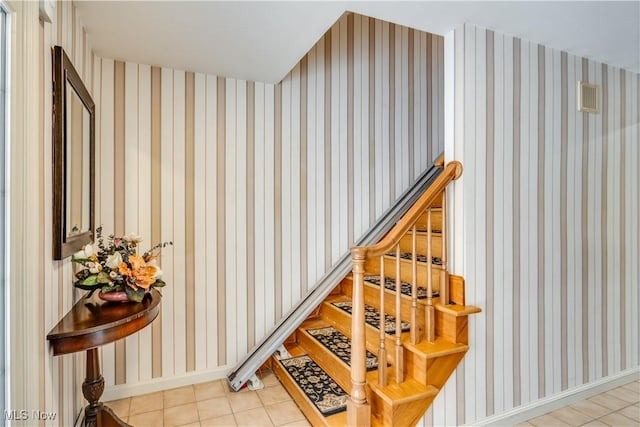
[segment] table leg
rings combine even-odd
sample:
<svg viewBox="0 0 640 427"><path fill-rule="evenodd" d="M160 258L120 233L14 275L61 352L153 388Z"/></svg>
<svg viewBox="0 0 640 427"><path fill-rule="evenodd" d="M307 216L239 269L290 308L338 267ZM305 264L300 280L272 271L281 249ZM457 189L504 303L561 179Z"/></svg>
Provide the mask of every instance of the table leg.
<svg viewBox="0 0 640 427"><path fill-rule="evenodd" d="M83 395L89 404L85 409L85 426L90 427L97 426L97 419L100 408L99 400L104 390L104 380L100 372L98 348L93 348L86 351L86 376L82 385Z"/></svg>
<svg viewBox="0 0 640 427"><path fill-rule="evenodd" d="M82 386L83 394L85 398L89 403L85 409L85 414L84 427L90 427L129 426L118 418L112 410L99 402L99 400L104 390L104 380L100 371L98 348L93 348L86 351L86 376Z"/></svg>

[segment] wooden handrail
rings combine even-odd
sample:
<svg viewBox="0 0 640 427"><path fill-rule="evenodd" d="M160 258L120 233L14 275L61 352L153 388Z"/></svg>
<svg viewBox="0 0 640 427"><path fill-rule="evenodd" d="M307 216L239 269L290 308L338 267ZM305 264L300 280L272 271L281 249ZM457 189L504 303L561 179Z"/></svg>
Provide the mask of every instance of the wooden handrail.
<svg viewBox="0 0 640 427"><path fill-rule="evenodd" d="M400 240L411 228L425 211L451 182L458 179L461 175L463 171L463 167L461 163L457 161L451 161L446 166L443 171L428 189L408 211L407 213L396 225L380 242L372 246L356 247L352 248L352 255L355 251L361 257L365 259L381 256L391 251L397 245Z"/></svg>
<svg viewBox="0 0 640 427"><path fill-rule="evenodd" d="M426 337L430 342L435 339L435 319L432 301L432 266L433 262L431 244L432 231L431 218L431 207L444 192L448 184L461 176L463 169L461 162L453 161L448 163L442 172L425 192L381 241L373 246L352 247L351 251L353 267L353 278L351 344L351 384L350 397L347 403L347 427L371 426L371 409L366 397L366 368L365 364L366 344L364 302L364 267L367 260L380 257L380 311L379 386L384 387L387 383L386 373L385 322L385 292L384 255L395 249L395 321L395 346L394 375L397 383L403 382L404 377L401 308L400 240L412 229L412 311L411 316L414 329L417 323L416 230L415 225L421 215L427 214L428 249L426 254L428 267L427 278L428 297L426 311ZM417 339L416 331L412 330L412 340L414 344ZM442 221L446 221L443 212Z"/></svg>

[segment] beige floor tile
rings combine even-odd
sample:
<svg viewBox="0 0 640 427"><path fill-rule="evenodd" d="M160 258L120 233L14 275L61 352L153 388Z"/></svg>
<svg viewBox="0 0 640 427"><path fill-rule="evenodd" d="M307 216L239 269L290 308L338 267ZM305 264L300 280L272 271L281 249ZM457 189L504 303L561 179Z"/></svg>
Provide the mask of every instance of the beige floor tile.
<svg viewBox="0 0 640 427"><path fill-rule="evenodd" d="M639 405L631 405L618 411L618 412L631 419L636 421L636 422L640 423L640 407L637 406Z"/></svg>
<svg viewBox="0 0 640 427"><path fill-rule="evenodd" d="M608 391L604 394L609 395L631 404L637 403L640 399L640 394L621 387L620 388L616 388Z"/></svg>
<svg viewBox="0 0 640 427"><path fill-rule="evenodd" d="M177 427L201 427L201 423L199 422L195 422L193 423L185 424Z"/></svg>
<svg viewBox="0 0 640 427"><path fill-rule="evenodd" d="M276 385L274 386L266 387L263 389L257 391L257 393L264 406L266 406L291 400L291 397L282 385Z"/></svg>
<svg viewBox="0 0 640 427"><path fill-rule="evenodd" d="M257 427L269 427L273 426L269 416L263 407L259 407L251 410L240 412L234 414L235 419L238 426Z"/></svg>
<svg viewBox="0 0 640 427"><path fill-rule="evenodd" d="M158 410L162 410L164 405L163 402L163 392L157 392L153 393L132 397L129 411L129 416L133 415Z"/></svg>
<svg viewBox="0 0 640 427"><path fill-rule="evenodd" d="M550 413L550 415L570 425L575 426L579 426L588 422L594 418L589 416L570 407L565 407Z"/></svg>
<svg viewBox="0 0 640 427"><path fill-rule="evenodd" d="M193 386L195 394L196 400L197 401L207 400L216 397L224 396L226 392L222 382L222 380L215 381L197 384Z"/></svg>
<svg viewBox="0 0 640 427"><path fill-rule="evenodd" d="M164 409L164 427L174 427L199 421L198 411L195 403L190 403L188 404L176 406Z"/></svg>
<svg viewBox="0 0 640 427"><path fill-rule="evenodd" d="M254 391L246 391L248 392L230 393L227 395L232 409L234 413L245 411L250 409L259 408L263 406L256 392Z"/></svg>
<svg viewBox="0 0 640 427"><path fill-rule="evenodd" d="M598 418L612 412L610 409L589 400L584 400L569 406L570 407L593 418Z"/></svg>
<svg viewBox="0 0 640 427"><path fill-rule="evenodd" d="M188 386L184 387L168 390L163 392L164 406L165 409L177 406L195 402L196 400L193 386Z"/></svg>
<svg viewBox="0 0 640 427"><path fill-rule="evenodd" d="M534 425L527 422L523 422L521 423L520 423L516 425L512 426L513 427L530 427Z"/></svg>
<svg viewBox="0 0 640 427"><path fill-rule="evenodd" d="M131 425L135 427L163 427L163 410L157 410L151 412L143 413L135 415L129 417L128 422Z"/></svg>
<svg viewBox="0 0 640 427"><path fill-rule="evenodd" d="M204 420L200 420L201 427L236 427L237 425L235 419L233 415L225 415L225 416L212 419Z"/></svg>
<svg viewBox="0 0 640 427"><path fill-rule="evenodd" d="M620 427L637 427L639 423L619 413L611 413L598 420L611 426Z"/></svg>
<svg viewBox="0 0 640 427"><path fill-rule="evenodd" d="M611 427L606 424L600 421L596 420L595 420L581 426L582 427Z"/></svg>
<svg viewBox="0 0 640 427"><path fill-rule="evenodd" d="M200 420L203 420L220 417L224 415L232 414L232 410L228 399L226 395L224 396L202 401L197 402L197 406Z"/></svg>
<svg viewBox="0 0 640 427"><path fill-rule="evenodd" d="M296 421L292 423L286 424L280 427L312 427L310 423L305 419L303 420Z"/></svg>
<svg viewBox="0 0 640 427"><path fill-rule="evenodd" d="M539 427L565 427L570 425L554 417L549 414L546 414L541 416L534 418L528 421L529 423Z"/></svg>
<svg viewBox="0 0 640 427"><path fill-rule="evenodd" d="M273 372L274 371L268 370L262 373L260 377L265 387L268 387L276 385L280 385L280 382Z"/></svg>
<svg viewBox="0 0 640 427"><path fill-rule="evenodd" d="M631 382L627 384L626 384L620 387L626 389L633 392L640 393L640 383L636 382Z"/></svg>
<svg viewBox="0 0 640 427"><path fill-rule="evenodd" d="M109 407L119 418L124 419L124 417L128 417L131 403L131 398L124 398L126 399L121 399L108 402L104 404Z"/></svg>
<svg viewBox="0 0 640 427"><path fill-rule="evenodd" d="M612 411L616 411L625 407L629 405L629 403L619 399L613 396L606 393L604 393L592 397L588 400L610 409Z"/></svg>
<svg viewBox="0 0 640 427"><path fill-rule="evenodd" d="M296 421L304 420L305 418L301 411L293 401L284 402L268 406L265 408L275 426L279 426Z"/></svg>

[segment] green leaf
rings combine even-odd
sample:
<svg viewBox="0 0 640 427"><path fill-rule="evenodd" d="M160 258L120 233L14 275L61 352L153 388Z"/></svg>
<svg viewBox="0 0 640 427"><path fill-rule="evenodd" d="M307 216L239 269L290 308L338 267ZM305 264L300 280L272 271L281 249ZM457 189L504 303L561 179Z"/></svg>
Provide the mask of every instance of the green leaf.
<svg viewBox="0 0 640 427"><path fill-rule="evenodd" d="M166 286L166 282L160 279L157 279L155 283L151 286L155 287L159 287L158 288Z"/></svg>
<svg viewBox="0 0 640 427"><path fill-rule="evenodd" d="M97 284L98 282L98 276L94 274L87 277L83 280L82 280L80 284L87 286L92 286Z"/></svg>
<svg viewBox="0 0 640 427"><path fill-rule="evenodd" d="M126 286L125 285L125 290L130 301L140 302L143 300L144 296L144 289L140 288L136 291L131 288L132 287Z"/></svg>
<svg viewBox="0 0 640 427"><path fill-rule="evenodd" d="M104 293L109 292L116 291L120 290L119 286L103 286L101 289L102 292Z"/></svg>
<svg viewBox="0 0 640 427"><path fill-rule="evenodd" d="M97 282L103 284L109 283L110 281L109 275L106 272L102 271L98 274L97 278Z"/></svg>
<svg viewBox="0 0 640 427"><path fill-rule="evenodd" d="M74 282L74 286L80 289L90 291L97 289L100 287L98 284L92 285L84 285L80 282L76 282L75 284Z"/></svg>

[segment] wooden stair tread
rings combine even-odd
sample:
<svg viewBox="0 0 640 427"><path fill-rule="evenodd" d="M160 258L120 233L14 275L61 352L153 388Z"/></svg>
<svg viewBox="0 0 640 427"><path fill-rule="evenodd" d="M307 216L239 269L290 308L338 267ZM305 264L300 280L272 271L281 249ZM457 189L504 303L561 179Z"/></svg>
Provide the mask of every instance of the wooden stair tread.
<svg viewBox="0 0 640 427"><path fill-rule="evenodd" d="M292 397L307 418L314 426L319 425L341 427L346 425L346 411L331 415L324 416L307 397L300 387L283 366L277 360L273 364L275 373L282 384ZM287 345L287 350L292 357L294 357L306 354L313 359L313 355L306 352L304 348L296 344ZM326 370L327 375L331 376Z"/></svg>
<svg viewBox="0 0 640 427"><path fill-rule="evenodd" d="M443 266L439 264L432 263L431 266L433 270L441 270L439 271L445 270ZM417 266L419 266L419 268L427 268L428 264L426 261L416 261ZM395 254L388 253L384 255L385 260L386 259L395 261L396 257ZM411 265L413 260L409 259L401 258L400 260L401 264L407 264ZM421 255L423 254L418 254Z"/></svg>
<svg viewBox="0 0 640 427"><path fill-rule="evenodd" d="M409 342L404 342L405 347L417 353L422 353L428 359L440 357L467 351L469 349L468 345L457 343L453 343L442 337L437 337L435 341L431 342L424 340L416 344L412 344Z"/></svg>
<svg viewBox="0 0 640 427"><path fill-rule="evenodd" d="M480 313L482 309L473 305L446 304L440 304L440 296L434 296L432 299L435 309L457 317L462 316L466 316L470 314ZM376 290L381 288L377 285L365 280L363 285ZM395 296L396 292L386 288L383 291L390 296ZM427 304L427 298L418 299L418 304L426 306ZM400 297L411 302L411 297L400 293ZM353 283L353 276L349 275L343 279ZM364 276L376 276L376 274L365 272Z"/></svg>
<svg viewBox="0 0 640 427"><path fill-rule="evenodd" d="M457 317L478 313L482 311L480 307L468 305L465 306L456 304L451 304L445 305L440 303L440 296L436 296L432 298L435 309ZM364 286L378 290L379 286L365 280L364 282ZM417 303L426 306L427 304L427 298L417 299ZM385 293L391 296L395 296L396 292L385 288ZM401 293L401 298L411 301L412 297L402 294ZM351 274L343 279L353 282L353 277ZM376 274L365 272L364 276L375 276Z"/></svg>
<svg viewBox="0 0 640 427"><path fill-rule="evenodd" d="M368 383L374 393L375 393L388 404L392 406L399 405L414 401L428 398L437 395L438 389L430 385L425 386L412 378L407 378L404 382L400 383L395 382L392 377L389 378L388 385L384 387L379 387L377 372L372 372L373 375L367 377Z"/></svg>
<svg viewBox="0 0 640 427"><path fill-rule="evenodd" d="M446 304L448 305L441 304L438 298L436 302L434 297L434 306L436 310L458 317L465 316L472 314L478 313L482 311L480 307L468 305Z"/></svg>
<svg viewBox="0 0 640 427"><path fill-rule="evenodd" d="M427 237L428 233L428 231L424 229L416 229L416 235L422 237ZM440 230L436 230L432 229L432 235L435 237L441 237L442 235L442 231ZM412 231L413 230L409 230L406 234L411 235Z"/></svg>
<svg viewBox="0 0 640 427"><path fill-rule="evenodd" d="M324 300L323 305L328 308L335 313L339 313L348 317L351 318L351 314L343 310L338 307L333 305L333 303L340 302L352 302L351 298L342 295L340 296L330 296ZM370 328L376 331L379 331L379 329L370 324L365 322L365 327ZM402 336L408 335L411 333L408 331L401 331ZM391 337L395 336L395 332L391 333L387 331L387 336ZM408 321L401 318L402 322L408 323ZM379 312L378 307L371 307ZM388 312L386 316L389 316ZM334 326L333 322L331 326ZM350 335L348 332L346 335Z"/></svg>
<svg viewBox="0 0 640 427"><path fill-rule="evenodd" d="M306 354L313 355L313 359L327 372L331 371L331 376L343 389L347 390L351 388L350 369L350 363L343 359L310 333L309 330L324 328L332 328L339 334L343 335L351 342L351 337L343 333L333 325L326 322L321 326L314 322L314 327L309 327L305 326L298 329L298 346L306 350ZM378 369L377 353L368 349L367 361L372 362L372 366L368 369L368 373ZM376 357L370 359L371 355Z"/></svg>

